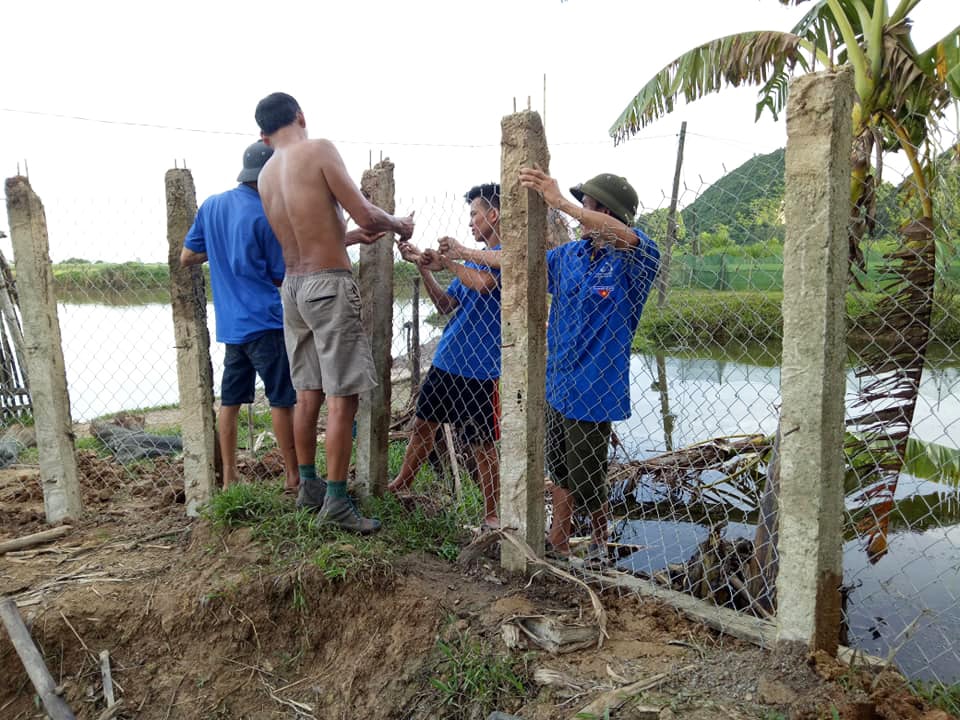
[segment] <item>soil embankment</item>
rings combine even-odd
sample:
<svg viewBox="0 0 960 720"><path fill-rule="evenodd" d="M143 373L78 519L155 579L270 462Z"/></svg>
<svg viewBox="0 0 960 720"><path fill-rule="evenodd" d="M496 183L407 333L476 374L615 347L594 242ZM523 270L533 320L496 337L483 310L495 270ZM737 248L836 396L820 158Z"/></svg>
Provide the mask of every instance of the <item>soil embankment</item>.
<svg viewBox="0 0 960 720"><path fill-rule="evenodd" d="M343 581L314 561L286 564L253 539L249 528L220 533L206 521L190 521L183 514L181 468L176 460L159 458L132 470L95 454L80 452L87 518L54 544L0 556L0 593L15 596L52 674L79 718L100 718L106 709L97 654L109 650L116 693L123 703L116 717L170 720L177 718L485 718L491 704L529 720L572 717L601 693L667 672L661 683L625 703L611 718L633 718L636 704L661 708L661 718L833 718L942 718L916 700L895 673L885 674L871 691L872 677L825 659L814 663L801 652L772 653L729 639L682 619L670 608L608 593L601 597L608 613L609 639L602 645L555 656L543 651L507 651L500 636L503 623L517 616L543 615L568 624L590 625L590 601L581 589L538 575L531 583L503 578L491 558L468 570L433 555L410 553L396 561L369 564ZM0 540L42 529L42 499L36 469L20 466L0 471ZM5 634L0 631L0 718L38 717L32 688Z"/></svg>

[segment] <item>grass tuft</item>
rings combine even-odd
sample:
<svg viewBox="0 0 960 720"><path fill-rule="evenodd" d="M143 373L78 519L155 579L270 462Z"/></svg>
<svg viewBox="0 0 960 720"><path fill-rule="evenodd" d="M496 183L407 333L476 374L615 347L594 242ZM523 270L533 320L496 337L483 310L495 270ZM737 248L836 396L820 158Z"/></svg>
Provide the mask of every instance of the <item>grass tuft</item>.
<svg viewBox="0 0 960 720"><path fill-rule="evenodd" d="M530 686L526 656L517 658L506 655L497 655L486 642L471 637L465 633L456 633L449 639L438 639L436 647L440 657L430 681L437 698L436 718L486 717L492 711L518 707L527 694Z"/></svg>
<svg viewBox="0 0 960 720"><path fill-rule="evenodd" d="M954 717L960 717L960 682L949 685L940 682L919 680L912 683L913 692L930 704L944 711Z"/></svg>
<svg viewBox="0 0 960 720"><path fill-rule="evenodd" d="M260 543L276 565L283 567L306 563L315 565L325 578L334 582L353 580L372 583L375 578L391 575L393 562L404 554L414 552L430 553L450 562L455 561L466 538L463 509L439 506L434 513L423 509L406 510L391 496L367 499L362 505L362 511L369 516L378 517L383 523L383 529L374 535L362 537L328 526L317 526L315 513L296 509L292 498L283 495L281 484L236 484L216 495L206 508L205 517L217 528L223 530L248 527L254 540ZM302 606L305 600L301 597L294 601Z"/></svg>

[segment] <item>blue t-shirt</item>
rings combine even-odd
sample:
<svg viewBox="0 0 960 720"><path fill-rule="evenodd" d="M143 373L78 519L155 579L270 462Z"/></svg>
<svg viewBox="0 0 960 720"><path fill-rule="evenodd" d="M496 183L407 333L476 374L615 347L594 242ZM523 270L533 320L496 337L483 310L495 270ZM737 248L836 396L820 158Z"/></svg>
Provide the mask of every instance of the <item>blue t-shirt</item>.
<svg viewBox="0 0 960 720"><path fill-rule="evenodd" d="M248 186L242 184L231 190L208 198L201 206L184 242L185 247L197 253L207 253L215 312L217 341L228 344L240 344L252 341L267 331L283 328L283 313L279 291L274 282L283 280L285 268L280 245L267 220L259 194Z"/></svg>
<svg viewBox="0 0 960 720"><path fill-rule="evenodd" d="M470 262L465 262L464 266L493 273L497 280L497 286L492 292L484 293L465 287L457 277L447 287L446 293L458 301L459 306L445 328L433 359L433 366L452 374L475 379L486 380L499 378L501 373L501 308L500 271Z"/></svg>
<svg viewBox="0 0 960 720"><path fill-rule="evenodd" d="M594 247L590 239L566 243L548 252L548 291L552 296L547 335L546 401L561 414L570 419L595 422L622 420L630 416L629 373L631 344L647 297L659 265L659 251L654 241L639 230L633 229L640 242L630 250L619 250L609 247Z"/></svg>

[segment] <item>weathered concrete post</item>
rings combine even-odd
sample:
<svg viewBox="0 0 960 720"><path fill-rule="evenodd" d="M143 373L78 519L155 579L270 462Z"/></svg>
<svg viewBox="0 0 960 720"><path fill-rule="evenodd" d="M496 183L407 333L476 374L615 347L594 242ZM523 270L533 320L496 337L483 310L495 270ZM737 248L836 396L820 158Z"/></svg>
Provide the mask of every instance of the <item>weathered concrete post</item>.
<svg viewBox="0 0 960 720"><path fill-rule="evenodd" d="M785 191L786 238L784 251L783 348L781 383L782 396L780 461L781 465L778 596L778 639L800 641L833 654L837 651L841 617L844 409L846 340L844 298L847 276L851 127L853 84L850 71L825 71L792 80L788 104Z"/></svg>
<svg viewBox="0 0 960 720"><path fill-rule="evenodd" d="M537 193L519 186L519 168L536 166L548 171L549 157L544 130L538 112L525 111L504 117L502 121L501 163L502 313L502 366L501 389L502 414L500 518L504 527L514 528L540 556L544 548L544 434L546 335L546 205ZM512 546L504 542L501 547L501 565L509 571L525 571L526 559Z"/></svg>
<svg viewBox="0 0 960 720"><path fill-rule="evenodd" d="M6 179L6 194L8 218L15 260L16 283L21 305L26 366L30 382L30 393L34 419L46 518L49 524L77 518L82 514L82 503L73 442L74 438L51 265L44 207L25 177L18 176Z"/></svg>
<svg viewBox="0 0 960 720"><path fill-rule="evenodd" d="M388 449L391 414L391 352L394 290L393 265L394 235L390 233L373 244L360 246L359 281L363 311L363 325L370 339L378 385L370 391L361 395L357 426L357 484L369 494L380 496L384 492L388 481ZM362 174L361 189L371 202L392 215L395 210L394 164L386 158Z"/></svg>
<svg viewBox="0 0 960 720"><path fill-rule="evenodd" d="M204 275L200 266L181 268L180 259L183 242L197 211L196 194L192 175L188 169L170 169L165 175L171 299L176 347L180 408L184 453L184 477L187 515L196 516L201 505L209 501L218 485L216 456L217 448L213 403L213 376L210 355L210 341L207 323Z"/></svg>

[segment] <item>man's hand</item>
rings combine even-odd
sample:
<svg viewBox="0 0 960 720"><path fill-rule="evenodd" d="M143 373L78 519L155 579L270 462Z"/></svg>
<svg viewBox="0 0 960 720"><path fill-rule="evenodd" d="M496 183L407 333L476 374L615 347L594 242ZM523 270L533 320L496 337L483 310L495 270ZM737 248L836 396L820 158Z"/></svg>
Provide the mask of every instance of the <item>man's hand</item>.
<svg viewBox="0 0 960 720"><path fill-rule="evenodd" d="M443 269L444 257L440 252L432 249L427 249L422 252L419 263L421 267L433 271L438 271Z"/></svg>
<svg viewBox="0 0 960 720"><path fill-rule="evenodd" d="M519 172L519 179L522 186L528 188L532 189L539 193L549 207L558 208L563 200L563 197L558 184L556 180L537 168L521 168Z"/></svg>
<svg viewBox="0 0 960 720"><path fill-rule="evenodd" d="M356 244L360 244L367 245L372 244L387 234L384 232L373 232L360 228L346 232L344 245L348 246Z"/></svg>
<svg viewBox="0 0 960 720"><path fill-rule="evenodd" d="M402 258L406 261L417 265L421 264L422 252L414 245L405 241L398 242L398 248Z"/></svg>
<svg viewBox="0 0 960 720"><path fill-rule="evenodd" d="M446 236L439 239L439 252L451 259L458 260L462 260L464 247L456 239Z"/></svg>
<svg viewBox="0 0 960 720"><path fill-rule="evenodd" d="M397 233L400 241L408 240L413 235L415 223L414 220L414 213L412 212L408 216L399 220L399 227Z"/></svg>

